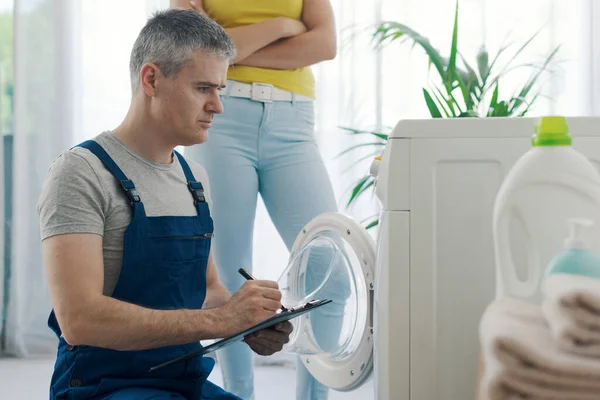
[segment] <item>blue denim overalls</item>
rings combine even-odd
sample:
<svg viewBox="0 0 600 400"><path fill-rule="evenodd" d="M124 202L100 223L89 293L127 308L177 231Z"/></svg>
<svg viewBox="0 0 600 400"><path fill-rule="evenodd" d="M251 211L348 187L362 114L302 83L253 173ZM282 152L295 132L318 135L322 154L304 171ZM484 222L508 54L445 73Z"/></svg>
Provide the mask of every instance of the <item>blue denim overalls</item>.
<svg viewBox="0 0 600 400"><path fill-rule="evenodd" d="M141 200L135 189L134 183L128 179L102 147L94 141L86 141L78 146L88 149L97 156L120 183L132 206L132 219L124 234L124 241L122 269L112 297L144 307L155 309L201 309L206 293L206 271L213 228L213 224L204 195L202 184L196 181L188 165L181 155L175 152L184 171L190 193L190 201L194 201L197 211L197 216L169 216L147 217ZM199 342L140 351L118 351L89 346L70 346L63 338L53 311L48 322L50 327L59 337L58 353L51 384L50 399L137 399L180 399L241 400L236 396L227 392L206 380L214 365L214 359L197 357L168 366L150 373L148 368L201 347Z"/></svg>

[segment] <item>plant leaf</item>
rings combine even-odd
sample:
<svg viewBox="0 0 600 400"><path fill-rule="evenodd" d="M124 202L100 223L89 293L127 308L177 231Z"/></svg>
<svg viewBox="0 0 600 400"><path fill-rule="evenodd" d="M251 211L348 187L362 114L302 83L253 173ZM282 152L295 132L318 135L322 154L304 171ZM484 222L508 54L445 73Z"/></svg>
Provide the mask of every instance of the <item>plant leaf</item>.
<svg viewBox="0 0 600 400"><path fill-rule="evenodd" d="M491 116L494 117L505 117L510 115L509 113L509 109L508 105L505 101L501 101L497 103L495 108L494 108Z"/></svg>
<svg viewBox="0 0 600 400"><path fill-rule="evenodd" d="M429 62L434 65L441 79L443 79L446 70L444 61L437 49L432 46L428 38L421 35L407 26L406 25L391 21L385 21L377 24L373 39L378 47L385 44L399 39L411 40L415 45L419 45L425 52L429 58Z"/></svg>
<svg viewBox="0 0 600 400"><path fill-rule="evenodd" d="M469 112L467 111L472 111L475 104L473 94L474 96L473 90L474 86L473 83L474 79L465 74L456 73L456 80L463 96L463 100L465 105L465 110L462 114Z"/></svg>
<svg viewBox="0 0 600 400"><path fill-rule="evenodd" d="M463 96L463 100L465 103L465 107L468 111L469 108L468 103L468 98L469 96L466 85L461 77L457 75L456 79L458 83L458 87L460 88L462 96Z"/></svg>
<svg viewBox="0 0 600 400"><path fill-rule="evenodd" d="M449 98L451 101L452 106L456 108L455 115L457 115L463 112L462 109L461 105L459 103L453 93L449 93ZM457 83L455 88L459 88L461 84Z"/></svg>
<svg viewBox="0 0 600 400"><path fill-rule="evenodd" d="M544 63L543 67L533 74L528 82L521 90L518 95L514 97L514 101L513 105L508 109L511 113L517 110L523 103L523 99L525 99L530 91L533 87L540 76L546 69L547 66L560 49L560 46L557 46L546 59Z"/></svg>
<svg viewBox="0 0 600 400"><path fill-rule="evenodd" d="M442 92L440 88L434 85L432 85L434 89L438 92L440 98L441 97L443 101L443 104L447 106L451 117L457 117L457 114L454 109L453 102L456 102L451 99L449 101ZM435 97L438 98L438 96Z"/></svg>
<svg viewBox="0 0 600 400"><path fill-rule="evenodd" d="M466 80L471 88L473 89L469 91L477 97L474 98L479 99L478 95L476 91L478 89L481 93L480 86L481 83L476 71L471 67L462 54L461 53L461 58L464 65L467 70Z"/></svg>
<svg viewBox="0 0 600 400"><path fill-rule="evenodd" d="M512 57L510 62L507 64L510 64L519 54L525 50L534 39L538 36L541 31L541 29L540 29L533 34L517 51Z"/></svg>
<svg viewBox="0 0 600 400"><path fill-rule="evenodd" d="M495 109L497 105L499 89L499 83L497 82L491 99L488 111L488 116L493 116L493 112Z"/></svg>
<svg viewBox="0 0 600 400"><path fill-rule="evenodd" d="M443 96L441 99L440 97L442 94L440 89L436 87L433 88L437 89L432 91L433 95L435 98L439 107L443 111L446 118L450 118L450 114L446 107L445 101L443 100ZM440 96L437 96L439 92ZM438 93L435 92L437 91Z"/></svg>
<svg viewBox="0 0 600 400"><path fill-rule="evenodd" d="M423 94L425 98L426 103L432 117L435 118L442 118L442 116L435 102L429 93L424 87L423 90Z"/></svg>
<svg viewBox="0 0 600 400"><path fill-rule="evenodd" d="M485 87L487 80L490 76L494 66L499 59L500 55L508 49L512 43L502 47L498 52L488 67L485 75L481 75L482 85L482 87Z"/></svg>
<svg viewBox="0 0 600 400"><path fill-rule="evenodd" d="M346 149L337 155L336 158L338 158L357 149L364 147L371 147L384 146L387 144L384 142L370 142L366 143L363 143L355 145L352 146Z"/></svg>
<svg viewBox="0 0 600 400"><path fill-rule="evenodd" d="M539 34L541 32L541 28L533 34L512 56L503 69L497 74L496 79L499 77L504 75L507 69L515 60L531 43ZM495 58L490 67L490 72L493 67L498 59L501 53L509 47L505 45L498 53Z"/></svg>
<svg viewBox="0 0 600 400"><path fill-rule="evenodd" d="M485 46L482 46L478 52L476 56L476 60L478 71L482 81L481 84L483 87L484 81L488 75L490 70L489 61L489 55Z"/></svg>
<svg viewBox="0 0 600 400"><path fill-rule="evenodd" d="M492 80L488 82L487 86L484 88L484 92L486 92L494 86L498 81L509 73L518 69L525 68L532 68L538 71L548 70L548 67L544 63L540 64L532 63L525 63L519 65L513 66L509 68L506 68L497 74Z"/></svg>
<svg viewBox="0 0 600 400"><path fill-rule="evenodd" d="M367 225L366 225L365 229L368 230L373 228L379 225L379 219L375 219Z"/></svg>
<svg viewBox="0 0 600 400"><path fill-rule="evenodd" d="M351 196L347 203L347 207L351 205L351 203L355 201L358 197L374 185L375 181L374 176L368 175L359 180L352 190Z"/></svg>
<svg viewBox="0 0 600 400"><path fill-rule="evenodd" d="M522 111L519 115L519 116L524 117L529 111L531 107L535 102L537 99L541 94L541 90L533 96L532 100L527 104L527 106L524 111Z"/></svg>
<svg viewBox="0 0 600 400"><path fill-rule="evenodd" d="M452 91L444 95L440 90L440 94L444 100L450 111L453 116L457 116L462 112L461 107L453 93L453 89L454 90L460 87L458 83L459 82L455 82L452 87ZM430 85L435 86L436 85Z"/></svg>
<svg viewBox="0 0 600 400"><path fill-rule="evenodd" d="M348 133L357 135L362 134L369 134L374 136L384 141L388 139L388 134L383 133L357 129L345 127L341 127L339 128L348 132Z"/></svg>
<svg viewBox="0 0 600 400"><path fill-rule="evenodd" d="M451 48L450 53L450 57L448 63L444 81L446 88L449 93L451 92L451 88L456 72L457 45L458 35L458 12L459 4L458 6L458 0L456 2L455 9L454 24L453 28Z"/></svg>

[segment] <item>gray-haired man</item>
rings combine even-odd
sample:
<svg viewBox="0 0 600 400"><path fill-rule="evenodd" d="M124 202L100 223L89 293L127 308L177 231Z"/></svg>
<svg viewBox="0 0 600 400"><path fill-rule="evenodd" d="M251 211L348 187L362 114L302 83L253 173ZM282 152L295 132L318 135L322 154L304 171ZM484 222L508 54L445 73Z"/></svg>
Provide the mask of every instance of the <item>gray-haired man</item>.
<svg viewBox="0 0 600 400"><path fill-rule="evenodd" d="M231 297L219 281L210 249L213 226L209 210L210 196L205 170L198 164L189 163L173 148L205 142L213 116L223 111L217 91L226 81L227 66L234 56L233 43L220 26L195 12L174 9L158 13L149 20L136 41L131 56L132 100L127 116L118 127L63 153L51 166L38 206L43 243L44 259L54 310L49 319L49 325L59 337L58 353L51 385L50 399L239 399L207 381L214 362L210 359L197 357L149 373L150 367L198 349L200 340L224 337L240 331L274 314L280 307L281 294L275 282L251 280ZM259 354L268 355L280 350L291 332L291 324L286 323L246 338L246 342Z"/></svg>

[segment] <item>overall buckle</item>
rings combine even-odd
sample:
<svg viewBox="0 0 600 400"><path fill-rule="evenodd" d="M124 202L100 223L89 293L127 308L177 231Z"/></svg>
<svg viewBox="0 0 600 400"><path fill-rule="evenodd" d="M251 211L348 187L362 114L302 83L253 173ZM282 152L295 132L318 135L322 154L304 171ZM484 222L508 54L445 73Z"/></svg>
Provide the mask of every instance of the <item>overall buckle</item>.
<svg viewBox="0 0 600 400"><path fill-rule="evenodd" d="M132 203L140 202L141 201L140 197L137 192L135 186L131 180L122 180L124 181L120 181L121 186Z"/></svg>
<svg viewBox="0 0 600 400"><path fill-rule="evenodd" d="M188 182L188 187L194 199L194 202L197 203L201 202L202 203L206 201L204 194L204 191L201 185L197 182Z"/></svg>

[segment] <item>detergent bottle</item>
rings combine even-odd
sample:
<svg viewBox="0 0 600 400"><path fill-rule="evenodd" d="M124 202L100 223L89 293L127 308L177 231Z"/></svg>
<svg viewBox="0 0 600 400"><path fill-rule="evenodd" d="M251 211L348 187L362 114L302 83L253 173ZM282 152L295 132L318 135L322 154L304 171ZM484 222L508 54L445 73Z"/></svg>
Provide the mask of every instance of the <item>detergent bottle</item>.
<svg viewBox="0 0 600 400"><path fill-rule="evenodd" d="M600 278L600 256L591 251L586 237L587 230L593 226L593 221L585 219L570 219L568 222L571 231L569 236L564 242L564 250L554 257L550 262L546 270L546 276L562 273L580 275L596 278Z"/></svg>
<svg viewBox="0 0 600 400"><path fill-rule="evenodd" d="M532 148L519 159L508 173L496 197L493 215L493 230L495 253L496 283L496 298L510 296L537 303L541 301L540 284L546 267L554 257L563 250L564 239L568 234L568 228L564 222L573 219L584 219L595 223L590 227L590 250L597 253L600 247L600 174L586 157L571 147L572 141L565 118L558 116L540 118L535 127L535 133L532 137Z"/></svg>

